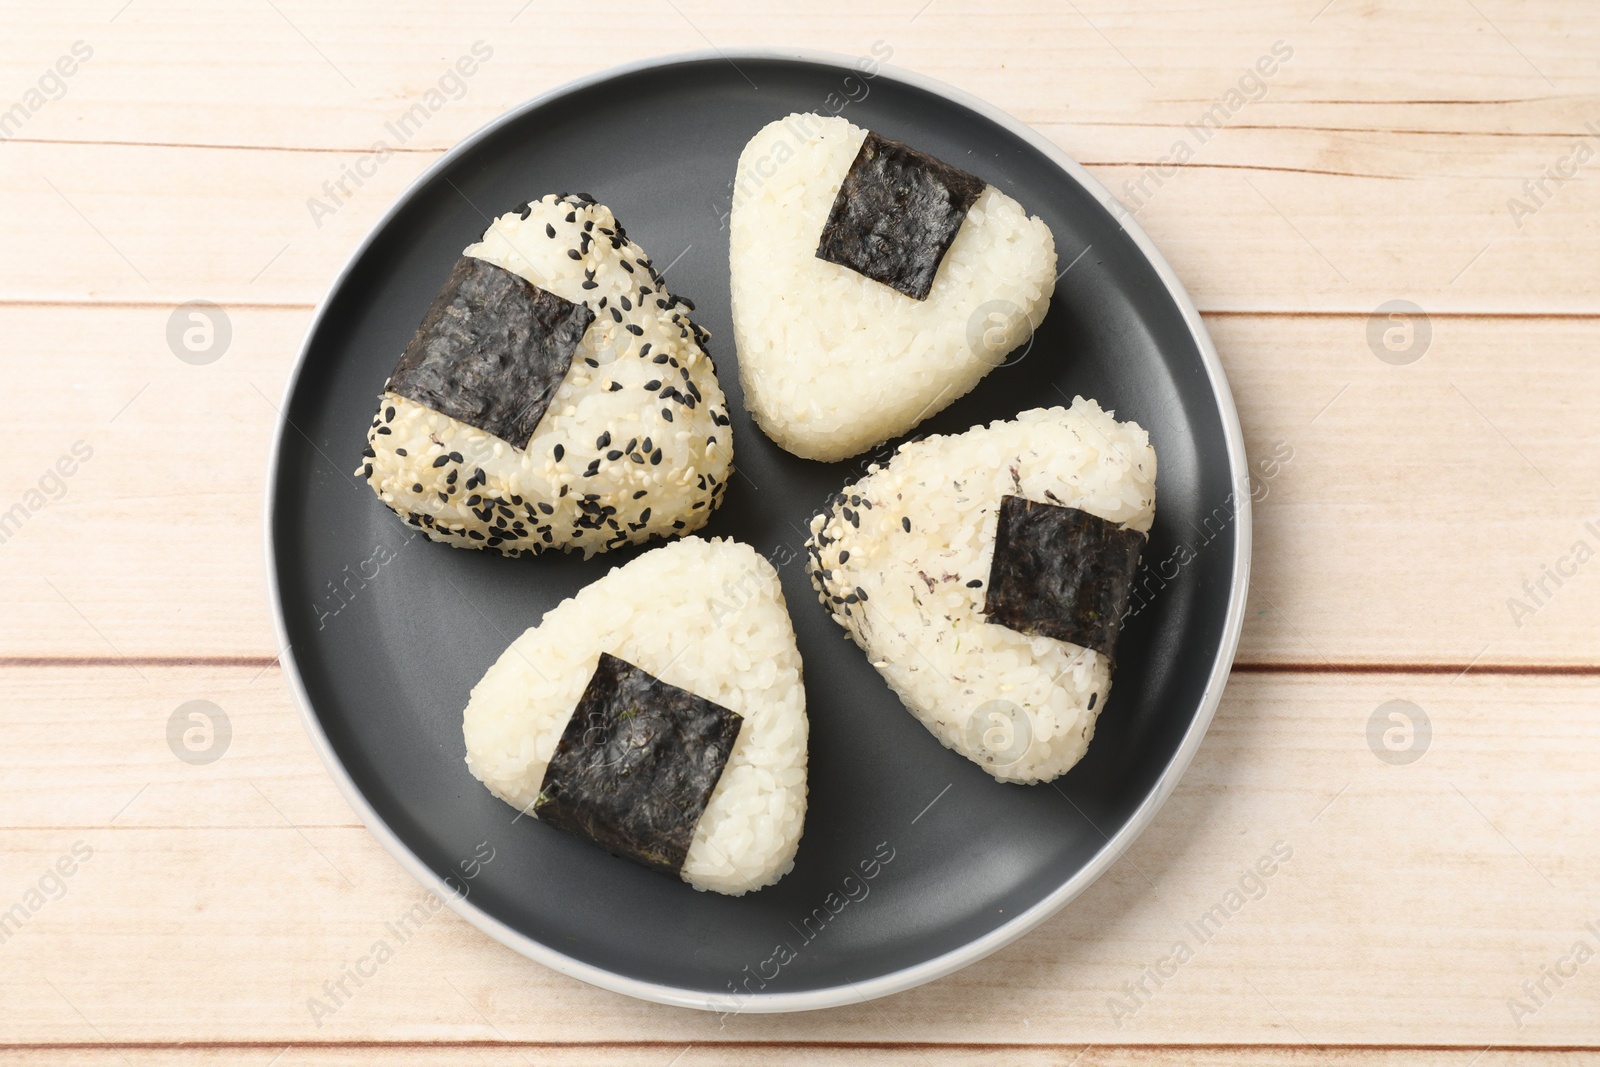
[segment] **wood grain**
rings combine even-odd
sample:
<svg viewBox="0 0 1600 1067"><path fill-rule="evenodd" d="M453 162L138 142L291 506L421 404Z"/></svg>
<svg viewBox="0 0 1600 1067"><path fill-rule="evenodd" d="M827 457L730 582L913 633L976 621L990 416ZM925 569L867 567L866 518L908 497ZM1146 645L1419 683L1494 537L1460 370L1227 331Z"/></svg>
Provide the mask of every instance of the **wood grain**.
<svg viewBox="0 0 1600 1067"><path fill-rule="evenodd" d="M55 1067L62 1064L204 1067L219 1063L274 1067L342 1067L380 1062L404 1067L448 1061L482 1067L783 1067L819 1062L876 1067L925 1067L933 1063L970 1067L1147 1067L1182 1064L1197 1067L1287 1067L1313 1063L1352 1067L1498 1067L1587 1067L1600 1061L1600 1055L1589 1050L1280 1046L1180 1046L996 1045L803 1043L782 1045L765 1042L705 1044L656 1042L566 1045L490 1042L409 1044L362 1043L338 1046L227 1045L210 1047L125 1045L98 1048L69 1045L21 1050L10 1061L32 1067Z"/></svg>
<svg viewBox="0 0 1600 1067"><path fill-rule="evenodd" d="M1591 962L1556 986L1546 975L1596 923L1600 637L1595 565L1576 546L1600 547L1594 248L1600 232L1599 154L1560 180L1581 146L1600 151L1600 22L1581 0L1293 0L843 3L768 8L701 0L559 9L541 2L87 0L8 9L0 49L0 326L8 374L6 460L0 470L0 692L0 919L79 841L93 855L14 932L0 925L0 1051L23 1064L714 1064L1441 1065L1596 1064L1600 990ZM501 112L566 80L664 52L751 45L892 54L892 62L954 83L1033 125L1124 199L1205 311L1234 389L1258 478L1254 575L1239 668L1195 766L1148 832L1070 908L986 962L895 999L805 1016L715 1019L606 994L536 966L442 913L320 1027L306 1002L422 892L360 825L314 757L290 706L264 604L259 513L265 458L282 384L317 300L376 217L441 152ZM1279 875L1159 987L1146 971L1278 841L1295 850ZM198 368L175 360L164 338L173 305L194 298L225 305L235 333L224 359ZM224 708L234 736L219 762L194 767L167 748L168 718L195 698ZM1432 747L1415 764L1386 764L1368 742L1374 712L1392 699L1413 701L1432 721ZM1374 308L1400 297L1423 307L1432 342L1411 364L1383 363L1368 342ZM387 130L479 42L494 53L401 143ZM394 152L326 218L307 208L383 137ZM93 53L60 83L40 81L78 41ZM1293 53L1255 87L1244 75L1279 42Z"/></svg>
<svg viewBox="0 0 1600 1067"><path fill-rule="evenodd" d="M235 11L142 0L110 24L67 9L29 12L1 67L25 87L78 39L95 54L14 136L0 190L17 210L3 237L0 292L13 299L314 302L356 240L403 187L447 146L532 93L613 64L669 50L766 44L872 54L957 83L1040 128L1131 204L1205 310L1370 310L1389 298L1409 297L1432 311L1600 313L1583 271L1546 270L1550 263L1578 262L1597 235L1596 185L1544 176L1580 143L1600 148L1600 75L1589 62L1600 32L1566 4L1534 17L1509 4L1430 4L1384 12L1353 3L1284 5L1265 19L1253 4L1151 4L1137 17L1112 4L1019 4L995 18L1026 21L1027 39L994 39L990 15L935 1L861 12L835 2L799 18L754 17L712 4L651 8L595 4L589 18L608 27L606 48L585 47L589 20L553 19L513 1L437 9L422 4L324 9L298 3ZM403 144L388 128L480 41L492 56L450 90ZM314 219L306 204L380 141L396 151L327 218ZM1229 102L1241 81L1277 44L1290 57ZM163 63L157 58L196 40L206 43L188 63ZM1183 141L1194 154L1183 167L1152 172ZM538 79L528 79L527 56L538 56ZM1512 199L1535 211L1518 217Z"/></svg>
<svg viewBox="0 0 1600 1067"><path fill-rule="evenodd" d="M1565 141L1495 139L1497 174L1419 175L1409 180L1380 180L1279 162L1310 150L1273 143L1284 137L1313 141L1323 153L1344 134L1300 130L1250 137L1256 143L1233 150L1258 163L1181 168L1157 187L1144 170L1162 156L1101 164L1086 156L1090 171L1126 201L1173 265L1200 309L1211 311L1338 311L1365 315L1390 298L1408 298L1431 312L1600 314L1585 272L1547 270L1549 262L1575 262L1597 237L1600 185L1578 181L1560 190L1535 214L1513 220L1506 201L1568 150ZM381 213L439 153L394 153L329 215L307 204L334 204L323 184L338 180L364 153L19 142L5 145L9 166L0 173L0 192L18 213L0 237L0 291L9 301L174 303L199 297L223 303L313 304ZM1052 125L1043 130L1079 155L1075 131ZM704 223L713 232L720 216L708 195ZM1392 135L1388 139L1435 140L1427 135ZM487 215L510 205L477 205Z"/></svg>
<svg viewBox="0 0 1600 1067"><path fill-rule="evenodd" d="M793 1017L717 1017L636 1003L537 967L441 911L330 1015L315 1020L308 1004L424 893L354 821L302 738L278 672L230 668L0 670L9 771L0 782L0 882L12 903L76 842L93 851L65 887L1 945L8 965L0 975L0 1042L347 1041L626 1041L645 1033L662 1042L760 1041L1288 1044L1582 1045L1592 1039L1600 989L1582 969L1517 1026L1506 1003L1600 924L1593 894L1600 858L1569 845L1600 834L1600 810L1567 801L1600 790L1598 680L1237 675L1195 764L1155 822L1103 879L1039 929L976 966L888 1001ZM219 762L195 767L173 758L165 734L172 711L189 699L210 699L230 718L234 739ZM1369 718L1391 699L1411 700L1431 721L1432 743L1412 765L1389 765L1368 746ZM1189 926L1241 885L1245 872L1275 847L1290 857L1224 924ZM1144 971L1185 941L1193 956L1157 987ZM542 828L507 824L506 835Z"/></svg>
<svg viewBox="0 0 1600 1067"><path fill-rule="evenodd" d="M1599 564L1576 565L1570 558L1577 541L1600 547L1600 395L1590 386L1600 319L1433 318L1431 346L1415 364L1393 367L1368 349L1366 317L1237 315L1208 319L1240 407L1248 449L1258 465L1253 594L1240 656L1246 663L1431 664L1459 669L1593 664L1600 635ZM28 375L16 385L19 435L0 479L0 512L20 501L77 441L93 449L56 501L31 514L0 545L0 572L12 595L12 610L0 616L0 647L13 656L275 656L264 595L260 516L266 453L287 368L310 313L254 308L233 310L233 345L219 362L198 368L178 361L166 347L166 307L74 309L66 332L61 309L0 307L0 330L33 351L57 350L57 373ZM1507 394L1504 375L1535 360L1541 369ZM1566 558L1573 577L1547 578ZM330 456L355 454L326 441ZM1418 614L1450 625L1416 625Z"/></svg>

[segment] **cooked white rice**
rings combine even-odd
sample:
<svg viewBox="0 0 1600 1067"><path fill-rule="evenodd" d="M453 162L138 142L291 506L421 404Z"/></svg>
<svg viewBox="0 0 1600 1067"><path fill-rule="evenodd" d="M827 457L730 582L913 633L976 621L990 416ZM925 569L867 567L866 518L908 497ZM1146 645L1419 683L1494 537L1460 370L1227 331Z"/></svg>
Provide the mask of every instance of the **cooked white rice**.
<svg viewBox="0 0 1600 1067"><path fill-rule="evenodd" d="M733 457L730 420L710 359L700 345L706 334L688 319L689 306L670 295L644 252L628 239L609 208L580 198L549 196L495 219L481 240L464 254L495 264L568 301L588 304L596 314L543 418L522 448L392 392L385 392L369 432L363 474L382 501L434 540L515 555L555 548L594 552L698 529L720 502ZM585 289L589 271L596 287Z"/></svg>
<svg viewBox="0 0 1600 1067"><path fill-rule="evenodd" d="M1048 637L1030 636L986 620L983 608L1002 496L1011 495L1072 507L1147 534L1154 517L1156 456L1143 429L1080 397L1069 408L1037 409L957 435L932 437L907 444L888 462L844 489L811 524L810 568L820 598L910 709L939 740L1006 782L1048 781L1066 772L1084 755L1109 692L1112 666L1102 653Z"/></svg>
<svg viewBox="0 0 1600 1067"><path fill-rule="evenodd" d="M774 883L792 868L806 812L807 725L800 658L775 569L750 546L732 540L689 537L641 555L561 603L511 645L474 688L462 719L469 768L496 796L531 816L549 760L604 650L663 680L721 705L745 718L738 739L696 830L680 876L698 889L737 895Z"/></svg>
<svg viewBox="0 0 1600 1067"><path fill-rule="evenodd" d="M785 449L809 459L845 459L911 428L971 390L1041 323L1055 284L1056 255L1049 227L991 185L979 196L945 256L927 300L919 301L815 254L825 220L867 132L842 118L798 113L764 127L745 147L738 164L729 224L733 324L746 403L764 432Z"/></svg>

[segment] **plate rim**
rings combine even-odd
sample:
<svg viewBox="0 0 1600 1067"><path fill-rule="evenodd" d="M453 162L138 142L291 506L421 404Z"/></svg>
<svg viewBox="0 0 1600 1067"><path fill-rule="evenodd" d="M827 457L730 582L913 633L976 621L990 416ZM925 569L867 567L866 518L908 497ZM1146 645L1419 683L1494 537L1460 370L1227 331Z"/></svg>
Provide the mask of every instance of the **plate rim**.
<svg viewBox="0 0 1600 1067"><path fill-rule="evenodd" d="M817 1010L864 1002L912 989L982 960L1037 927L1088 888L1118 860L1152 821L1192 762L1213 719L1233 666L1241 634L1251 565L1253 507L1242 429L1226 374L1201 315L1168 261L1126 207L1097 179L1050 140L995 105L939 79L890 64L880 64L876 74L966 108L1026 142L1093 197L1115 219L1159 277L1183 319L1201 357L1222 424L1236 509L1233 566L1227 613L1219 646L1196 713L1180 744L1148 794L1123 826L1071 877L1032 906L979 938L928 960L871 979L798 992L763 992L733 997L633 978L575 959L489 915L438 877L373 809L335 752L307 693L289 639L277 567L276 496L284 441L291 430L305 436L286 415L332 301L368 250L419 190L479 143L527 113L604 82L639 72L713 61L788 61L859 73L856 57L818 49L746 47L694 50L649 57L597 71L560 84L505 111L459 141L417 176L379 217L341 267L318 304L283 389L268 458L263 508L265 570L278 656L302 725L339 791L383 847L408 873L470 923L502 944L555 971L604 989L648 1001L724 1014L762 1014Z"/></svg>

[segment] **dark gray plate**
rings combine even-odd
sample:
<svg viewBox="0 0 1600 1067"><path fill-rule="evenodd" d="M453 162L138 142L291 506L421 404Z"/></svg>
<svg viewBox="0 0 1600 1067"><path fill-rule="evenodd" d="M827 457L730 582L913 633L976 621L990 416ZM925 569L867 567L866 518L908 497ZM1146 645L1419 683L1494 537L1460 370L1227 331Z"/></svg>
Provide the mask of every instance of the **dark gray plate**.
<svg viewBox="0 0 1600 1067"><path fill-rule="evenodd" d="M831 1006L905 989L974 961L1035 925L1090 883L1145 825L1191 759L1216 705L1236 647L1247 579L1250 521L1244 452L1231 397L1200 319L1158 252L1102 188L1043 138L979 101L918 75L885 69L867 79L844 57L745 52L671 57L616 70L551 93L499 119L450 152L402 197L358 251L325 300L289 384L268 484L269 566L285 666L310 734L340 786L375 834L409 870L487 932L553 968L631 995L714 1010L775 1011ZM453 261L493 215L550 191L587 191L612 207L681 293L695 299L733 415L737 466L725 504L704 531L796 557L780 570L804 661L811 730L809 815L794 870L776 886L738 899L700 893L522 817L491 796L465 769L460 715L471 687L511 640L552 606L638 553L511 560L418 540L354 477L377 393ZM726 215L738 152L762 124L796 110L832 111L846 99L845 117L975 172L1048 221L1066 272L1031 350L918 431L949 432L1083 394L1148 428L1159 455L1158 516L1146 554L1154 596L1122 634L1116 684L1086 759L1052 786L1001 785L939 743L912 718L816 603L799 559L805 520L859 465L801 461L770 444L743 411L729 312ZM1184 567L1167 566L1185 542L1197 553Z"/></svg>

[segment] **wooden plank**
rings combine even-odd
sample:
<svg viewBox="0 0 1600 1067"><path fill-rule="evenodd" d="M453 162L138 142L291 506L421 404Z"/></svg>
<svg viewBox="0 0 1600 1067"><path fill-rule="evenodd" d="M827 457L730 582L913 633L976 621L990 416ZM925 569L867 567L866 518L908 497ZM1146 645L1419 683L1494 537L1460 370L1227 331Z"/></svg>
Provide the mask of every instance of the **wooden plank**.
<svg viewBox="0 0 1600 1067"><path fill-rule="evenodd" d="M1521 186L1568 150L1560 140L1480 138L1473 156L1484 161L1475 173L1440 173L1438 146L1387 134L1372 152L1364 147L1366 135L1294 130L1283 134L1244 130L1235 144L1162 178L1154 151L1108 146L1109 161L1089 168L1128 205L1157 242L1202 310L1367 312L1399 296L1435 312L1600 313L1584 272L1547 270L1550 262L1579 262L1596 237L1600 190L1594 183L1572 182L1524 218L1512 215L1507 201L1525 202ZM315 304L358 242L399 193L438 156L435 152L397 152L379 164L357 152L247 151L153 146L17 143L4 145L10 164L0 175L0 190L17 213L0 238L0 300L53 302L127 301L169 303L201 297L220 302ZM325 190L359 162L373 173L340 195ZM1044 131L1075 152L1080 130L1054 125ZM714 232L719 217L708 205L703 225Z"/></svg>
<svg viewBox="0 0 1600 1067"><path fill-rule="evenodd" d="M618 62L709 42L817 45L882 56L960 85L1031 122L1090 167L1137 211L1205 309L1362 311L1402 295L1435 311L1600 312L1579 271L1548 272L1549 262L1582 261L1599 216L1593 184L1548 177L1581 143L1592 152L1600 117L1600 77L1588 62L1600 35L1580 4L1546 5L1538 17L1503 2L1468 10L1332 8L1264 21L1255 6L1170 3L1137 18L1113 4L1010 4L977 12L916 4L888 13L825 7L807 19L773 18L708 4L648 11L603 5L592 13L609 35L605 50L580 45L588 27L484 2L445 14L424 4L215 8L172 0L142 0L109 24L65 8L28 12L0 56L0 69L23 92L80 38L95 54L15 130L0 190L17 209L1 245L0 298L313 302L371 221L438 152L531 93ZM334 218L314 217L306 206L381 141L397 151L354 187ZM429 100L427 120L401 140L389 128L417 101ZM192 63L164 62L176 42L201 35L207 46ZM986 44L985 27L1008 22L1029 25L1027 38ZM476 72L429 98L463 55ZM1233 96L1259 59L1275 73Z"/></svg>
<svg viewBox="0 0 1600 1067"><path fill-rule="evenodd" d="M3 669L5 733L17 755L1 786L0 907L19 901L76 842L93 853L2 947L0 1043L243 1041L282 1045L305 1041L545 1042L650 1040L699 1046L719 1041L992 1042L1071 1046L1145 1044L1447 1045L1456 1048L1591 1044L1600 995L1587 961L1556 985L1544 969L1570 967L1574 943L1600 938L1593 894L1600 858L1571 844L1600 834L1600 809L1571 801L1600 789L1597 678L1474 679L1236 675L1196 763L1152 826L1105 877L1054 919L985 962L892 1000L796 1017L713 1016L644 1005L566 979L498 946L446 911L426 922L319 1027L308 1004L423 894L333 796L297 731L276 671L252 684L250 669L146 669L147 684L123 669ZM167 719L182 700L212 698L231 716L235 739L223 758L205 767L181 763L165 748ZM1381 704L1410 700L1431 722L1430 746L1408 766L1381 759L1369 745L1369 721ZM1280 863L1259 892L1246 873L1276 848ZM1163 965L1181 940L1191 958ZM1521 983L1547 986L1537 1004ZM1513 1018L1513 997L1533 1009Z"/></svg>
<svg viewBox="0 0 1600 1067"><path fill-rule="evenodd" d="M827 0L800 12L769 12L700 0L660 7L598 2L588 9L606 37L598 48L589 23L550 16L544 8L487 0L440 7L422 2L317 4L296 0L269 6L220 7L176 0L144 0L122 12L120 0L90 5L43 5L15 13L0 52L0 68L20 93L79 38L95 50L64 96L29 118L23 137L348 148L366 147L395 115L423 95L476 40L483 40L495 53L413 141L440 149L532 92L621 63L670 52L756 45L865 54L878 40L893 51L892 62L959 84L1029 122L1160 123L1176 130L1221 97L1280 39L1295 53L1236 120L1277 125L1345 125L1402 130L1570 132L1592 118L1600 83L1591 63L1600 35L1582 0L1520 6L1505 0L1482 0L1475 10L1447 3L1395 6L1298 4L1268 11L1242 0L1200 5L1171 0L1129 7L1107 0L1058 5L1029 0L1002 0L982 8L909 0L870 8ZM199 42L181 65L169 62L174 51ZM994 26L1025 27L1025 32L996 34Z"/></svg>
<svg viewBox="0 0 1600 1067"><path fill-rule="evenodd" d="M1600 549L1600 460L1600 401L1591 387L1589 355L1600 340L1600 319L1538 320L1435 317L1430 348L1410 366L1385 364L1369 350L1365 316L1213 316L1209 320L1237 396L1250 453L1259 464L1254 590L1240 660L1268 664L1594 665L1600 640L1599 564L1576 562L1578 541ZM0 647L10 656L275 656L264 596L259 517L265 457L282 383L310 312L235 307L231 349L208 367L184 364L166 347L167 307L75 309L67 331L59 308L0 308L0 327L22 350L53 354L26 367L13 386L16 433L0 483L0 514L28 500L43 478L61 498L4 527L0 569L12 606L0 619ZM59 490L47 472L79 442L94 451ZM1537 359L1540 374L1514 372Z"/></svg>
<svg viewBox="0 0 1600 1067"><path fill-rule="evenodd" d="M1600 1062L1600 1054L1590 1050L1359 1048L1316 1046L1034 1046L1018 1045L956 1046L932 1043L901 1046L743 1044L642 1043L613 1045L488 1045L484 1044L360 1045L328 1048L299 1045L149 1048L137 1046L24 1049L11 1053L10 1061L29 1067L55 1067L62 1064L203 1067L220 1063L273 1067L343 1067L381 1061L399 1067L436 1064L443 1060L481 1067L659 1067L670 1063L680 1067L787 1067L813 1064L823 1057L828 1063L877 1067L925 1067L932 1062L953 1067L1144 1067L1191 1065L1198 1067L1288 1067L1312 1063L1357 1067L1504 1067L1586 1067Z"/></svg>

